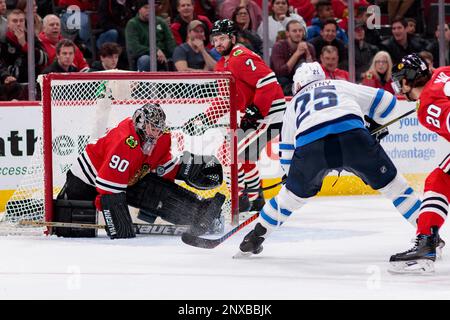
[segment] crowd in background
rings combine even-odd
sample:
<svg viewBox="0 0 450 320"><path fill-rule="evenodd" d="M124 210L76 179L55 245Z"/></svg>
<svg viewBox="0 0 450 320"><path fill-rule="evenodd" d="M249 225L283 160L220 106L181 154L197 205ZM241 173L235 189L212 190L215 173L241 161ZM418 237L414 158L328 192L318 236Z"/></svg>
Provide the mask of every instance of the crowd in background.
<svg viewBox="0 0 450 320"><path fill-rule="evenodd" d="M53 72L87 72L113 69L150 71L149 34L149 6L147 0L34 0L35 61L36 75ZM285 95L291 95L292 79L296 69L302 63L316 61L320 62L328 78L349 80L348 65L348 9L346 0L271 0L269 4L268 28L270 64L283 88ZM156 12L156 54L158 71L211 71L220 57L209 41L209 34L215 20L227 18L236 22L238 42L262 56L262 0L155 0ZM434 0L354 0L355 20L354 29L356 82L391 91L391 67L407 54L417 51L433 68L439 65L438 27L427 22L426 17L431 16ZM0 100L28 100L27 43L26 24L27 0L0 0ZM370 16L367 9L371 5L378 5L381 10L383 29L368 29L367 20ZM445 64L450 64L450 27L445 24ZM74 12L79 13L75 22Z"/></svg>

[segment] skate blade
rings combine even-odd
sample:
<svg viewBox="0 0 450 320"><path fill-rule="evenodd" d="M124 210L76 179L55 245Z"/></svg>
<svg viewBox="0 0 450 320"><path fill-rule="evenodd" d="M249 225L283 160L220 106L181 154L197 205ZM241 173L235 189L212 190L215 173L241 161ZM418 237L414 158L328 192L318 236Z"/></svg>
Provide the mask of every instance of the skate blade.
<svg viewBox="0 0 450 320"><path fill-rule="evenodd" d="M251 252L244 252L239 250L236 254L231 257L234 259L248 259L252 256L255 255Z"/></svg>
<svg viewBox="0 0 450 320"><path fill-rule="evenodd" d="M437 260L441 260L442 259L443 251L442 253L442 248L440 247L436 247L436 258Z"/></svg>
<svg viewBox="0 0 450 320"><path fill-rule="evenodd" d="M389 273L394 274L433 274L435 271L434 266L434 262L430 260L426 259L410 261L404 261L390 262L391 266L388 270Z"/></svg>

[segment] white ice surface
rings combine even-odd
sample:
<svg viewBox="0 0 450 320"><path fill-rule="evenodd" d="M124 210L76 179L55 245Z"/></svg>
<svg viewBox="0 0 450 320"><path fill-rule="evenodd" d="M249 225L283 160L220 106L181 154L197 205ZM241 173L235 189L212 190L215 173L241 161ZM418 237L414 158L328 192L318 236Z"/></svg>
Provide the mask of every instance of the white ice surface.
<svg viewBox="0 0 450 320"><path fill-rule="evenodd" d="M389 201L378 197L331 197L327 198L316 198L294 214L288 222L272 234L264 244L264 252L247 260L232 259L242 238L251 228L246 228L214 249L210 250L191 247L182 243L180 237L162 236L143 236L128 240L109 240L104 234L94 239L65 239L53 237L0 237L0 299L235 299L284 299L450 299L450 243L444 250L444 258L435 264L435 275L392 275L387 272L389 255L411 248L415 231L400 215ZM440 233L444 239L450 241L449 228L445 224Z"/></svg>

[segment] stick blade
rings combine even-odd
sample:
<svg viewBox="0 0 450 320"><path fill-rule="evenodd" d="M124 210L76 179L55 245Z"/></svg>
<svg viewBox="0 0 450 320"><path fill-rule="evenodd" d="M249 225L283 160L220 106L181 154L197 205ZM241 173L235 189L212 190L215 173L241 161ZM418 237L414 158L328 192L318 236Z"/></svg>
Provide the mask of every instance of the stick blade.
<svg viewBox="0 0 450 320"><path fill-rule="evenodd" d="M181 238L184 243L188 245L201 248L210 249L215 248L221 242L218 240L210 239L206 239L193 235L188 232L186 232L182 234Z"/></svg>

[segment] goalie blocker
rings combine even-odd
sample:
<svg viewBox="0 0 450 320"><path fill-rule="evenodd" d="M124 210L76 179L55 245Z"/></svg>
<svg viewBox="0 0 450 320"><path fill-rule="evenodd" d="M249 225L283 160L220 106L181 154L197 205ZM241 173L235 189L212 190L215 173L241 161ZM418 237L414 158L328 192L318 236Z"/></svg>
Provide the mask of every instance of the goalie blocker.
<svg viewBox="0 0 450 320"><path fill-rule="evenodd" d="M190 233L200 235L212 230L220 220L221 208L226 197L219 193L209 199L202 199L192 192L179 186L175 183L159 177L153 174L148 174L134 185L127 188L126 194L122 193L102 195L100 201L107 228L107 233L112 239L121 238L131 238L135 236L131 218L127 205L141 209L141 212L148 216L159 217L174 224L191 225ZM93 202L97 194L95 188L86 184L69 171L67 175L67 180L55 204L55 221L62 222L85 223L96 224L97 218ZM186 152L183 156L183 161L176 179L183 179L189 185L195 188L203 190L215 188L222 184L222 168L215 157L205 156L196 156ZM55 228L54 233L59 236L70 237L96 237L96 230L68 228ZM75 198L79 200L92 200L90 207L78 203L62 201Z"/></svg>

